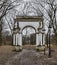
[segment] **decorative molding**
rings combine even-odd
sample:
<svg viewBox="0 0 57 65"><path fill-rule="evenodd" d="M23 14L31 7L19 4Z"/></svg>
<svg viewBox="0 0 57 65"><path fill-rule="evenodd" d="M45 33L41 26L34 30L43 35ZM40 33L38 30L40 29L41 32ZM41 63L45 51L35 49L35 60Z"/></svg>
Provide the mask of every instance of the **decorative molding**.
<svg viewBox="0 0 57 65"><path fill-rule="evenodd" d="M41 23L44 19L43 20L43 16L16 16L16 18L14 20L18 22L21 22L19 21L24 22L22 21L29 22L27 21L32 22L36 22L34 21L39 22L40 21Z"/></svg>

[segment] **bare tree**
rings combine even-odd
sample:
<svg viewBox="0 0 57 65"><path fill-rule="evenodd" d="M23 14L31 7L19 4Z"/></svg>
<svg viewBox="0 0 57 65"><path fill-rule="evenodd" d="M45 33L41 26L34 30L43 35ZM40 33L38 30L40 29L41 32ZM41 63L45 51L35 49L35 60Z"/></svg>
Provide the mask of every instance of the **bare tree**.
<svg viewBox="0 0 57 65"><path fill-rule="evenodd" d="M46 1L41 1L45 3L45 5L44 7L42 3L40 3L40 4L42 8L43 8L45 13L44 16L44 17L47 21L48 19L49 25L50 23L54 31L56 38L57 36L57 22L56 18L57 18L56 16L57 12L57 1L55 0L44 0Z"/></svg>
<svg viewBox="0 0 57 65"><path fill-rule="evenodd" d="M4 17L8 14L10 10L19 5L21 4L16 4L16 0L0 0L0 42L2 39L1 40L2 34L2 25L3 17Z"/></svg>
<svg viewBox="0 0 57 65"><path fill-rule="evenodd" d="M51 25L53 29L55 34L57 33L57 24L56 17L57 9L57 5L56 0L47 0L42 2L46 3L45 4L45 6L43 6L40 2L41 7L45 10L46 13L45 13L47 16L44 15L45 19L48 20L49 24L51 24ZM47 8L46 9L46 7L47 7Z"/></svg>

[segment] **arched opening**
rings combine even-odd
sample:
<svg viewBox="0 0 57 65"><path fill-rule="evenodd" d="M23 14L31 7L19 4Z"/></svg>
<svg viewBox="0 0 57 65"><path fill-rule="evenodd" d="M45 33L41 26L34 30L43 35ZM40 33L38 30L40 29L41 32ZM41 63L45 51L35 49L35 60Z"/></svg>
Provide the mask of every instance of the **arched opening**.
<svg viewBox="0 0 57 65"><path fill-rule="evenodd" d="M36 43L36 35L35 32L36 34L36 29L34 27L30 26L25 26L22 30L22 44L25 45L35 45Z"/></svg>

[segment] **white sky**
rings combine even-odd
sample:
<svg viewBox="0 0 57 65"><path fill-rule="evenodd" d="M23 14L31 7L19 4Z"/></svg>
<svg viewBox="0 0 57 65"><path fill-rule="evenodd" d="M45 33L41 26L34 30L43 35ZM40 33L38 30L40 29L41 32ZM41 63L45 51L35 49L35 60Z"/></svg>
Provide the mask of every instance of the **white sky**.
<svg viewBox="0 0 57 65"><path fill-rule="evenodd" d="M28 1L32 1L30 0L22 0L26 2Z"/></svg>

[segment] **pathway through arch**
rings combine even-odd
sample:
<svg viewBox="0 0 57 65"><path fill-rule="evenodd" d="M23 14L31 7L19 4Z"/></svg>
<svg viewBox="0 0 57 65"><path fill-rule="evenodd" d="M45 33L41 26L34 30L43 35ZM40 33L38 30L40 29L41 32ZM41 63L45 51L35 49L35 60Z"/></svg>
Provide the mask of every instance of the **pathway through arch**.
<svg viewBox="0 0 57 65"><path fill-rule="evenodd" d="M21 52L17 52L19 53L15 55L8 60L5 64L6 65L42 65L43 61L44 63L43 58L43 53L38 53L34 50L33 49L27 50L28 49L23 49L23 51Z"/></svg>
<svg viewBox="0 0 57 65"><path fill-rule="evenodd" d="M22 33L22 44L25 45L31 45L29 44L33 45L36 45L36 34L35 34L36 32L35 28L31 26L27 26L23 28Z"/></svg>

